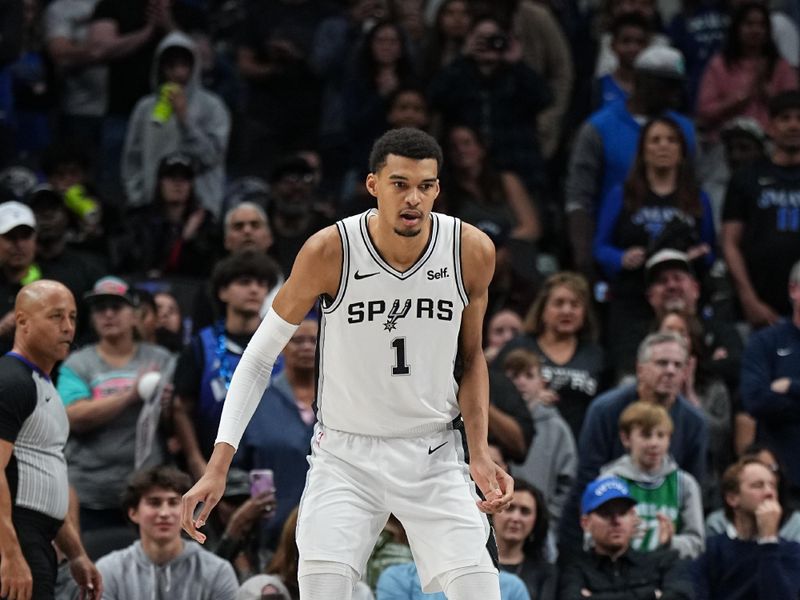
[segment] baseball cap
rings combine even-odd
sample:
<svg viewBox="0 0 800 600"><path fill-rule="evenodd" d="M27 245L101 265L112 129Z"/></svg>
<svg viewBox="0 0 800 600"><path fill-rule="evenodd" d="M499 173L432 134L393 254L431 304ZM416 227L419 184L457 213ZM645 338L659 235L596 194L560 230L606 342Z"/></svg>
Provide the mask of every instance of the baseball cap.
<svg viewBox="0 0 800 600"><path fill-rule="evenodd" d="M668 248L660 250L651 256L645 263L645 274L646 284L650 285L661 271L667 268L675 268L680 269L694 276L694 272L687 254L678 250Z"/></svg>
<svg viewBox="0 0 800 600"><path fill-rule="evenodd" d="M634 62L634 70L638 72L650 74L654 76L678 80L683 80L686 75L685 63L682 54L677 49L667 46L650 46L642 51L636 58Z"/></svg>
<svg viewBox="0 0 800 600"><path fill-rule="evenodd" d="M748 135L763 145L766 139L766 135L760 124L754 119L750 117L737 117L726 122L721 129L721 134L724 140L738 134L744 134Z"/></svg>
<svg viewBox="0 0 800 600"><path fill-rule="evenodd" d="M0 204L0 235L5 235L13 229L20 226L26 226L36 230L36 220L33 212L28 206L17 201L9 201Z"/></svg>
<svg viewBox="0 0 800 600"><path fill-rule="evenodd" d="M228 499L241 497L250 496L250 489L249 472L235 468L231 468L226 479L226 486L223 497Z"/></svg>
<svg viewBox="0 0 800 600"><path fill-rule="evenodd" d="M130 305L135 307L137 304L135 299L131 293L130 286L123 280L114 276L107 276L98 280L90 291L84 294L84 299L90 302L96 301L102 299L121 299Z"/></svg>
<svg viewBox="0 0 800 600"><path fill-rule="evenodd" d="M606 477L594 481L587 485L582 497L581 506L581 510L582 514L588 514L596 510L609 501L617 499L621 499L628 500L633 507L637 502L631 495L628 485L622 480L616 477Z"/></svg>
<svg viewBox="0 0 800 600"><path fill-rule="evenodd" d="M180 152L174 152L167 155L160 161L158 171L158 178L173 175L182 175L190 179L194 177L194 164L192 158L187 154Z"/></svg>
<svg viewBox="0 0 800 600"><path fill-rule="evenodd" d="M26 198L27 205L34 211L39 210L46 210L52 208L61 208L66 209L62 195L48 184L42 184L33 189Z"/></svg>

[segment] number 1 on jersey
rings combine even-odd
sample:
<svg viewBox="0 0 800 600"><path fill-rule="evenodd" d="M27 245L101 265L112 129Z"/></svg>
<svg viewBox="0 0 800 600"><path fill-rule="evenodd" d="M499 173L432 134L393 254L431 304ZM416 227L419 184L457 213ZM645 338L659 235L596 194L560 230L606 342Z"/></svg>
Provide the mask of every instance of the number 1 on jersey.
<svg viewBox="0 0 800 600"><path fill-rule="evenodd" d="M410 373L410 369L406 362L406 355L405 338L403 337L393 338L390 345L395 351L395 364L392 368L392 375L407 375Z"/></svg>

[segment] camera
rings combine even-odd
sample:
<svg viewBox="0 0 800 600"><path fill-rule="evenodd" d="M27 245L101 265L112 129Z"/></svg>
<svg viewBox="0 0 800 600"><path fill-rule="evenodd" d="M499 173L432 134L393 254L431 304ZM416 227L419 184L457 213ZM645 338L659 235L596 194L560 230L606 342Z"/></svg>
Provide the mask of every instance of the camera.
<svg viewBox="0 0 800 600"><path fill-rule="evenodd" d="M505 34L499 33L488 36L485 40L486 48L497 51L502 52L507 50L509 46L509 38Z"/></svg>

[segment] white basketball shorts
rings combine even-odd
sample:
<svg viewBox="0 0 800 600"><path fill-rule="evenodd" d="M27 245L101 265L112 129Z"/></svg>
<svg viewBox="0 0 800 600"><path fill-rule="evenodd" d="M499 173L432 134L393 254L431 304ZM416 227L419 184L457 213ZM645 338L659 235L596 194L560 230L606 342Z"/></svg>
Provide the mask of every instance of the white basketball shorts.
<svg viewBox="0 0 800 600"><path fill-rule="evenodd" d="M301 500L298 519L297 542L301 560L345 562L361 575L377 538L392 512L405 527L424 592L441 591L436 577L453 569L482 565L493 570L494 540L487 517L477 508L478 495L464 458L463 433L455 428L415 438L386 438L363 436L329 429L316 424L305 489Z"/></svg>

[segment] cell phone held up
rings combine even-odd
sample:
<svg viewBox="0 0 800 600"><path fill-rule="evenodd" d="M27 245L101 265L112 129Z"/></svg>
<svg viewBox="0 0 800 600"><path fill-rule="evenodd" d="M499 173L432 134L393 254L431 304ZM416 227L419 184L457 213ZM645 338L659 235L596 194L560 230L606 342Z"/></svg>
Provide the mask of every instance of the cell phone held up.
<svg viewBox="0 0 800 600"><path fill-rule="evenodd" d="M256 497L266 492L275 492L273 472L271 469L254 469L249 472L250 489L251 497Z"/></svg>

